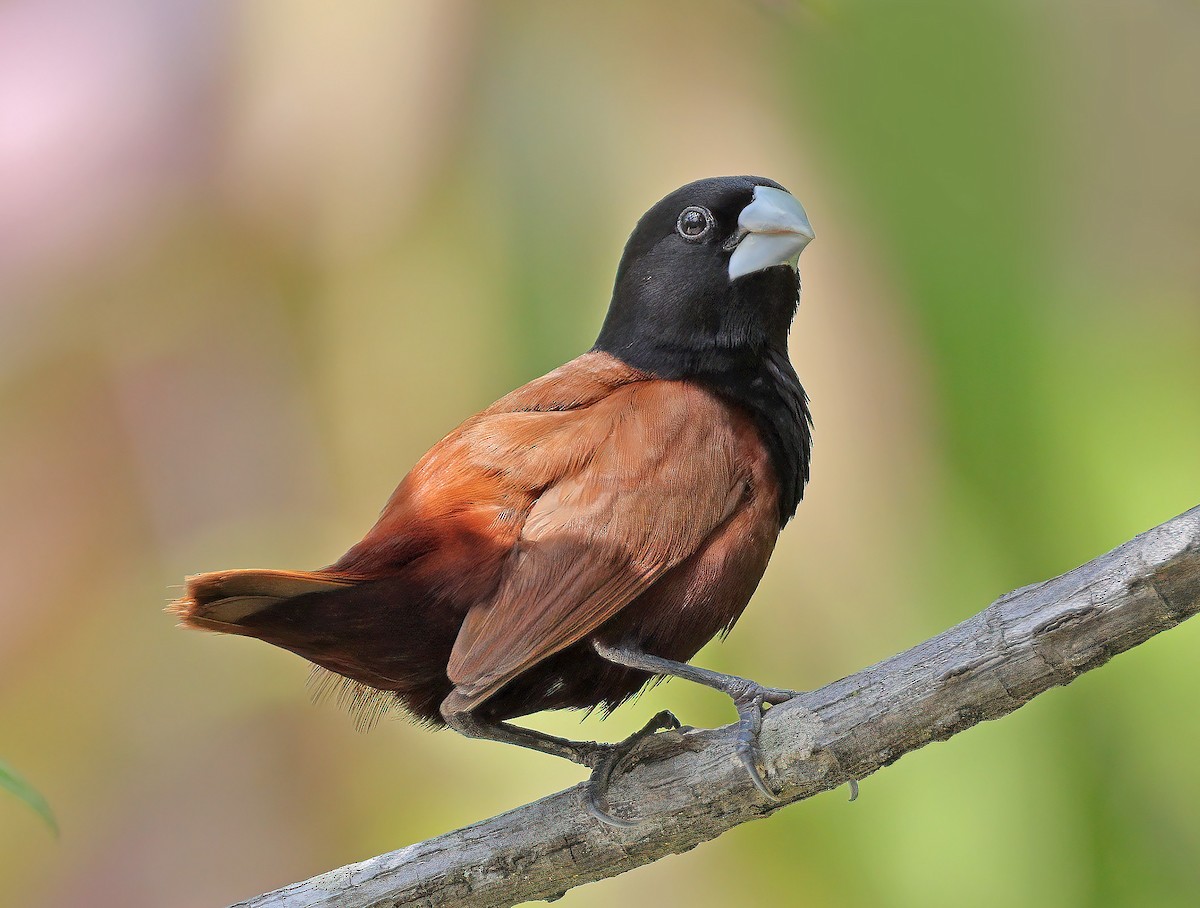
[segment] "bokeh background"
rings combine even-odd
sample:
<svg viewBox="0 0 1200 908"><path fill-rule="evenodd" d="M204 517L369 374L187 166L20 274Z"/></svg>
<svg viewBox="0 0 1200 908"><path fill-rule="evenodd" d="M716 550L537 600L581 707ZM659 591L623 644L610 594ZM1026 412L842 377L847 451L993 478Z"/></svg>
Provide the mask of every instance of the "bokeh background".
<svg viewBox="0 0 1200 908"><path fill-rule="evenodd" d="M979 610L1001 592L1066 570L1200 501L1200 5L1185 0L688 2L560 3L9 0L0 6L0 755L47 795L63 827L57 842L22 803L0 791L0 901L16 906L117 908L217 906L478 820L580 780L578 769L547 757L387 721L365 736L337 709L309 704L302 660L251 641L183 632L160 610L185 574L232 566L321 566L358 538L409 465L463 417L591 345L627 231L653 201L691 178L746 171L778 178L805 202L819 236L802 258L805 289L792 351L816 412L815 480L752 605L730 640L702 652L701 663L787 687L815 687L900 650ZM568 894L560 905L1194 906L1200 889L1199 623L1174 631L1009 717L918 753L866 781L857 804L834 791L681 856ZM675 681L601 723L570 715L538 716L535 725L564 734L619 738L668 704L689 724L723 724L733 717L721 696Z"/></svg>

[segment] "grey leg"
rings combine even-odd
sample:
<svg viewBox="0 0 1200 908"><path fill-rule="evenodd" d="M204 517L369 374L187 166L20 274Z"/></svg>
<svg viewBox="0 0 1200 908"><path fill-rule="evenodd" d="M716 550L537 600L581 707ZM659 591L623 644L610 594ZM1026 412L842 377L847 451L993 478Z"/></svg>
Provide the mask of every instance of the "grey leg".
<svg viewBox="0 0 1200 908"><path fill-rule="evenodd" d="M594 742L578 742L519 727L506 722L486 723L469 712L445 714L444 719L449 726L464 736L512 744L563 758L590 768L603 756L606 748L610 746Z"/></svg>
<svg viewBox="0 0 1200 908"><path fill-rule="evenodd" d="M740 721L737 745L737 755L745 767L752 781L761 793L775 801L779 798L763 778L757 744L761 729L764 704L780 704L797 696L794 691L765 687L749 680L716 672L648 654L628 645L611 645L592 640L593 649L604 659L629 668L682 678L720 690L732 699L738 711Z"/></svg>
<svg viewBox="0 0 1200 908"><path fill-rule="evenodd" d="M596 819L616 827L634 827L637 823L612 816L600 805L605 802L608 788L614 770L636 747L641 741L660 730L680 728L680 724L673 714L664 710L657 714L641 729L619 743L578 742L519 727L506 722L487 723L479 719L469 712L450 712L442 713L447 725L465 736L511 744L570 760L593 770L586 787L585 808Z"/></svg>

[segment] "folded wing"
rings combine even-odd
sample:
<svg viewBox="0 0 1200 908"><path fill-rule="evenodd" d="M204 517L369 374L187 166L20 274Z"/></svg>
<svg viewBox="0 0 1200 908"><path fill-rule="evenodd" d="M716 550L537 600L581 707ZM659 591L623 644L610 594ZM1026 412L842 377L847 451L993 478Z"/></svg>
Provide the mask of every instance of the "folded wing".
<svg viewBox="0 0 1200 908"><path fill-rule="evenodd" d="M671 569L692 554L733 512L746 493L747 469L738 460L738 446L726 405L700 389L680 382L644 381L619 388L595 406L570 414L581 423L577 431L556 431L557 442L586 453L539 493L508 556L495 595L471 608L459 634L447 668L455 689L443 711L473 709L527 668L589 635ZM538 459L543 464L557 459L550 450ZM579 435L593 436L592 443L578 447Z"/></svg>

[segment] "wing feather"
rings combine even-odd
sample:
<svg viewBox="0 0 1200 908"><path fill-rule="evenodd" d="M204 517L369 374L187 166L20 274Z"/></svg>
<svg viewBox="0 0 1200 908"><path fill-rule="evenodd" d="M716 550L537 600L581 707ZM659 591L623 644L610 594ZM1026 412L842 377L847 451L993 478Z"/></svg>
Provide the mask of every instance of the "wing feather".
<svg viewBox="0 0 1200 908"><path fill-rule="evenodd" d="M574 453L576 469L547 485L533 504L508 559L495 597L470 609L448 663L455 708L472 709L530 666L587 636L694 551L731 515L745 492L745 474L726 407L704 391L684 383L650 381L627 385L576 419L588 421L588 428L566 433L567 443L578 445L580 437L595 439L591 447Z"/></svg>

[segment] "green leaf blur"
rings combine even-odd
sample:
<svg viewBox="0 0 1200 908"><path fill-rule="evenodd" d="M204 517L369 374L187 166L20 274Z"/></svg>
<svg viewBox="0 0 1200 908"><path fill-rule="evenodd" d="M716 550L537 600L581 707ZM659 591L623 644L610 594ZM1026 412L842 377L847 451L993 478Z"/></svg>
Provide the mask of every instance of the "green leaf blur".
<svg viewBox="0 0 1200 908"><path fill-rule="evenodd" d="M4 762L0 760L0 788L9 792L32 809L46 824L57 837L59 831L57 824L50 807L45 798L11 767Z"/></svg>

